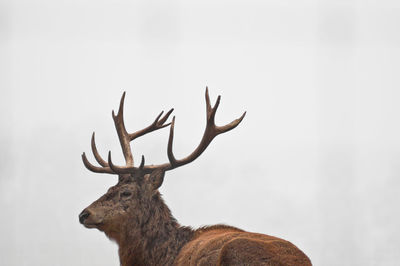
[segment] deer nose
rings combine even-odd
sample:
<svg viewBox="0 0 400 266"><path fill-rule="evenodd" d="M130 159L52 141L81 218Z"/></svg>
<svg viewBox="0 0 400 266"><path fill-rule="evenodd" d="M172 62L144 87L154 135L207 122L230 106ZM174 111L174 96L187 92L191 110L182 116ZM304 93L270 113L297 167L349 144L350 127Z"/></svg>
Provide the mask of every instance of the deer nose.
<svg viewBox="0 0 400 266"><path fill-rule="evenodd" d="M82 211L79 215L79 220L81 224L83 224L85 219L87 219L90 215L90 214L86 209Z"/></svg>

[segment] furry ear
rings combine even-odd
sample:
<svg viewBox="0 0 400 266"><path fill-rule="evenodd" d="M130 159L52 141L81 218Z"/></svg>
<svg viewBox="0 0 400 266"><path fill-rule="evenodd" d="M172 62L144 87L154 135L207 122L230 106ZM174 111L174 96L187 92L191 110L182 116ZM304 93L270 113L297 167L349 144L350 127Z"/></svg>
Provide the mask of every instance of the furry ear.
<svg viewBox="0 0 400 266"><path fill-rule="evenodd" d="M155 190L159 188L162 184L164 179L165 171L163 170L158 169L156 170L150 174L145 175L144 178L147 184L150 186L151 190Z"/></svg>

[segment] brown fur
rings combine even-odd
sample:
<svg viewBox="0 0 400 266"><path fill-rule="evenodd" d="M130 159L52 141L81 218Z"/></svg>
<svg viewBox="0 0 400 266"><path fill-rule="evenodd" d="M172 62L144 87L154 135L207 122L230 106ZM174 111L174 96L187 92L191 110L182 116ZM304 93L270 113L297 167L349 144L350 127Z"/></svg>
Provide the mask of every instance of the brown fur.
<svg viewBox="0 0 400 266"><path fill-rule="evenodd" d="M311 265L311 263L305 254L300 251L299 249L289 242L278 238L266 235L246 232L237 228L226 226L214 226L205 231L200 229L200 232L196 232L194 238L183 247L175 262L176 265L256 265Z"/></svg>
<svg viewBox="0 0 400 266"><path fill-rule="evenodd" d="M120 261L122 266L143 265L175 265L179 266L194 265L311 265L310 261L306 255L290 242L271 236L247 232L240 229L225 225L217 225L204 227L194 230L189 227L180 226L171 213L158 191L161 181L154 188L154 181L164 177L146 175L140 178L122 177L117 185L110 188L108 192L88 207L81 213L89 213L88 217L81 221L87 228L96 228L104 233L118 244Z"/></svg>

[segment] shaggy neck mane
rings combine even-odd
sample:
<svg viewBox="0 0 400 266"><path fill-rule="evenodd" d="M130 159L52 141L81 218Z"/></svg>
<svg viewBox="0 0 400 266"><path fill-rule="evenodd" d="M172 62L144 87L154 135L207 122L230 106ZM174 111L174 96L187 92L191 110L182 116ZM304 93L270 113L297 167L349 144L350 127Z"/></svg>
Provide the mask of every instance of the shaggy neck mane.
<svg viewBox="0 0 400 266"><path fill-rule="evenodd" d="M120 261L122 266L143 265L172 265L181 248L193 237L194 231L189 227L180 226L161 197L158 191L149 202L141 202L144 206L142 215L130 218L122 227L121 234L115 239L119 246L119 253Z"/></svg>

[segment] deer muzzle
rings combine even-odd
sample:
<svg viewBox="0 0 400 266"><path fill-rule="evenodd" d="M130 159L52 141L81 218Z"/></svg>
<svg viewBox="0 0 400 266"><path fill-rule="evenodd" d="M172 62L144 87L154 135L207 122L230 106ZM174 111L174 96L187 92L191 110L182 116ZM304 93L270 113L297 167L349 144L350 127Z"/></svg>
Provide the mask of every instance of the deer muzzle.
<svg viewBox="0 0 400 266"><path fill-rule="evenodd" d="M88 228L96 228L102 221L102 219L100 218L88 209L84 209L79 215L79 220L81 224Z"/></svg>

